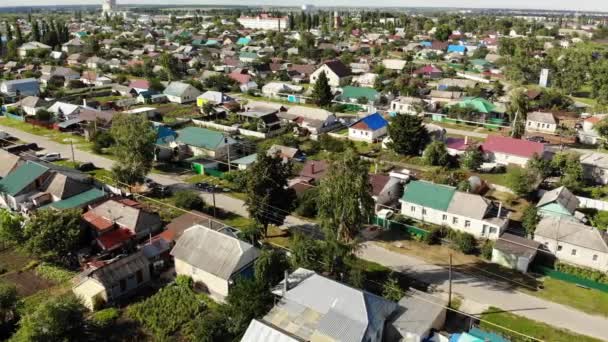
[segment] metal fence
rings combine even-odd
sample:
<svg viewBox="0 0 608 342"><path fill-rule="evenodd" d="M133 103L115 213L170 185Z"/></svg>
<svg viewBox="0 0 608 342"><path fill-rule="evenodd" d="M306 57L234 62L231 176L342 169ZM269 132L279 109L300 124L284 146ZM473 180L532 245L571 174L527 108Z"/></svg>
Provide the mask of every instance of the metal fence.
<svg viewBox="0 0 608 342"><path fill-rule="evenodd" d="M399 229L407 232L412 235L416 235L422 238L427 236L429 233L427 230L411 225L387 219L385 219L375 216L373 222L373 224L380 226L386 230L393 229Z"/></svg>
<svg viewBox="0 0 608 342"><path fill-rule="evenodd" d="M570 274L566 273L547 267L539 265L535 265L532 270L535 272L547 276L551 278L563 281L581 286L586 287L608 293L608 284L599 283L588 279L583 278Z"/></svg>

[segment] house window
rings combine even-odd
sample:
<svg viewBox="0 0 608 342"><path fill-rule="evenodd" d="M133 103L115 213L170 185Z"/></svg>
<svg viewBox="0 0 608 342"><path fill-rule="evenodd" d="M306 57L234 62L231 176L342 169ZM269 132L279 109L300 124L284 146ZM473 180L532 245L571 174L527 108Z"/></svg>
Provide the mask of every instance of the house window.
<svg viewBox="0 0 608 342"><path fill-rule="evenodd" d="M483 237L486 233L488 226L484 224L482 227L482 231L481 234Z"/></svg>
<svg viewBox="0 0 608 342"><path fill-rule="evenodd" d="M563 247L564 246L558 245L557 250L557 251L561 251Z"/></svg>
<svg viewBox="0 0 608 342"><path fill-rule="evenodd" d="M136 272L137 284L141 284L143 281L143 274L142 270L139 270Z"/></svg>
<svg viewBox="0 0 608 342"><path fill-rule="evenodd" d="M496 231L499 230L495 227L490 227L490 231L489 229L490 234L494 234L498 232Z"/></svg>
<svg viewBox="0 0 608 342"><path fill-rule="evenodd" d="M411 212L415 212L415 207L413 206L411 206Z"/></svg>
<svg viewBox="0 0 608 342"><path fill-rule="evenodd" d="M422 209L422 214L425 215L427 214L427 212L425 208Z"/></svg>
<svg viewBox="0 0 608 342"><path fill-rule="evenodd" d="M446 221L448 218L449 217L445 214L443 214L442 219L444 221Z"/></svg>
<svg viewBox="0 0 608 342"><path fill-rule="evenodd" d="M470 227L470 221L469 220L465 220L465 226L466 228Z"/></svg>
<svg viewBox="0 0 608 342"><path fill-rule="evenodd" d="M452 224L457 224L458 222L458 218L457 217L453 217L452 222L454 223Z"/></svg>
<svg viewBox="0 0 608 342"><path fill-rule="evenodd" d="M120 288L121 292L125 292L127 288L127 283L126 279L121 279L120 282Z"/></svg>
<svg viewBox="0 0 608 342"><path fill-rule="evenodd" d="M577 251L575 250L577 249L572 249L571 254L573 256L575 256Z"/></svg>
<svg viewBox="0 0 608 342"><path fill-rule="evenodd" d="M596 254L594 254L592 258L593 261L597 261L598 259L598 255Z"/></svg>

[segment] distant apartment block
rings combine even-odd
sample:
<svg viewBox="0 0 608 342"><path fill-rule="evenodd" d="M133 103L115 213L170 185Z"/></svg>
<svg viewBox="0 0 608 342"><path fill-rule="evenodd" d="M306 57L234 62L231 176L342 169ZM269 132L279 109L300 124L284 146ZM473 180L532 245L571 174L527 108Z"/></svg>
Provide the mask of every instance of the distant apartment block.
<svg viewBox="0 0 608 342"><path fill-rule="evenodd" d="M238 20L239 23L246 28L252 29L267 30L274 30L278 31L287 30L289 23L289 18L285 16L286 17L275 17L269 14L261 14L257 16L241 16Z"/></svg>

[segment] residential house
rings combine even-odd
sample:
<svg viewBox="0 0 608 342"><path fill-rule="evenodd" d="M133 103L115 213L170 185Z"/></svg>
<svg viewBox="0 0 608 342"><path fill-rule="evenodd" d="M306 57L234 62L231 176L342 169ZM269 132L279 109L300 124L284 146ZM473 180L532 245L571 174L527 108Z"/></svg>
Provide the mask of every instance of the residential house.
<svg viewBox="0 0 608 342"><path fill-rule="evenodd" d="M270 82L262 87L262 93L265 97L272 98L283 98L287 97L287 94L301 93L303 89L303 86L292 85L287 83L279 82Z"/></svg>
<svg viewBox="0 0 608 342"><path fill-rule="evenodd" d="M74 38L63 44L62 45L61 50L67 54L71 54L84 52L85 44L86 43L79 38Z"/></svg>
<svg viewBox="0 0 608 342"><path fill-rule="evenodd" d="M489 161L504 165L513 164L523 167L525 167L529 159L536 155L542 158L545 156L546 149L544 144L526 140L494 135L489 135L482 145L482 149L485 155L485 159Z"/></svg>
<svg viewBox="0 0 608 342"><path fill-rule="evenodd" d="M388 122L380 113L376 112L361 119L352 124L348 129L348 138L352 140L363 141L372 143L378 140L387 134L388 128Z"/></svg>
<svg viewBox="0 0 608 342"><path fill-rule="evenodd" d="M454 88L458 88L459 90L463 90L467 88L473 88L479 83L473 80L453 78L445 78L437 81L437 90L454 90Z"/></svg>
<svg viewBox="0 0 608 342"><path fill-rule="evenodd" d="M438 67L434 65L427 65L413 71L412 75L415 76L432 79L438 79L442 77L443 73L443 71Z"/></svg>
<svg viewBox="0 0 608 342"><path fill-rule="evenodd" d="M175 272L179 275L185 275L191 277L194 282L203 283L211 295L222 301L229 293L230 287L238 277L251 278L254 274L254 263L260 254L259 250L250 244L224 232L217 231L201 225L195 225L184 231L171 252L175 262Z"/></svg>
<svg viewBox="0 0 608 342"><path fill-rule="evenodd" d="M158 236L168 242L173 246L188 228L199 224L217 231L219 231L226 227L226 225L218 221L213 217L198 211L192 210L175 218L167 225L165 230L161 233Z"/></svg>
<svg viewBox="0 0 608 342"><path fill-rule="evenodd" d="M298 341L325 341L330 342L353 341L382 342L387 322L391 316L397 310L398 305L381 297L360 289L354 288L317 274L313 271L302 268L298 268L279 284L272 292L278 297L275 305L261 321L273 330L289 336ZM246 336L257 335L247 331ZM281 338L280 341L289 341Z"/></svg>
<svg viewBox="0 0 608 342"><path fill-rule="evenodd" d="M500 236L508 224L507 213L500 204L496 207L491 201L479 195L458 191L454 187L422 181L413 181L406 185L401 200L401 214L423 222L445 226L460 231L469 233L478 238L484 238L495 240Z"/></svg>
<svg viewBox="0 0 608 342"><path fill-rule="evenodd" d="M237 165L238 170L246 170L254 164L257 160L257 153L252 154L242 157L235 160L231 160L230 163L233 165Z"/></svg>
<svg viewBox="0 0 608 342"><path fill-rule="evenodd" d="M48 111L54 114L61 120L71 120L77 118L82 108L81 106L63 102L58 101L48 108Z"/></svg>
<svg viewBox="0 0 608 342"><path fill-rule="evenodd" d="M202 94L198 89L189 84L181 82L175 81L169 84L165 89L163 93L167 98L169 102L181 104L192 102L196 101L197 97Z"/></svg>
<svg viewBox="0 0 608 342"><path fill-rule="evenodd" d="M595 125L601 121L605 116L600 116L598 115L587 118L583 121L582 129L578 131L578 137L580 142L584 144L597 145L602 139L599 134L595 128Z"/></svg>
<svg viewBox="0 0 608 342"><path fill-rule="evenodd" d="M384 336L386 341L417 342L436 340L432 337L435 331L440 331L443 327L445 323L447 310L447 302L441 297L414 289L410 289L410 293L402 298L398 303L398 307L387 324Z"/></svg>
<svg viewBox="0 0 608 342"><path fill-rule="evenodd" d="M7 176L19 167L25 163L25 160L24 160L18 156L3 149L0 149L0 179L4 178Z"/></svg>
<svg viewBox="0 0 608 342"><path fill-rule="evenodd" d="M570 219L564 219L557 217L544 217L537 225L534 235L534 240L542 244L541 248L552 253L559 261L594 269L604 272L608 272L608 237L606 232Z"/></svg>
<svg viewBox="0 0 608 342"><path fill-rule="evenodd" d="M52 50L52 47L42 43L34 41L30 42L27 42L23 44L17 48L17 52L18 56L23 58L24 57L30 56L40 51L49 52Z"/></svg>
<svg viewBox="0 0 608 342"><path fill-rule="evenodd" d="M459 156L463 154L470 148L474 147L479 148L478 144L474 140L469 140L468 135L463 138L459 138L449 137L444 140L448 154L452 156Z"/></svg>
<svg viewBox="0 0 608 342"><path fill-rule="evenodd" d="M26 115L34 116L39 110L44 109L48 106L48 103L42 99L36 96L28 96L23 99L18 103L20 107Z"/></svg>
<svg viewBox="0 0 608 342"><path fill-rule="evenodd" d="M384 174L369 174L369 180L372 191L372 197L376 205L376 211L380 210L379 206L382 207L389 206L398 203L398 200L402 192L403 188L401 179Z"/></svg>
<svg viewBox="0 0 608 342"><path fill-rule="evenodd" d="M557 133L558 122L552 113L538 112L535 111L527 114L525 129L528 132L535 132L553 134Z"/></svg>
<svg viewBox="0 0 608 342"><path fill-rule="evenodd" d="M545 217L556 217L568 219L576 219L575 216L582 218L582 214L576 212L576 210L580 205L580 200L565 187L561 185L561 187L545 192L536 206L539 215Z"/></svg>
<svg viewBox="0 0 608 342"><path fill-rule="evenodd" d="M203 128L195 127L187 127L178 131L177 130L178 135L175 141L169 144L173 148L182 145L187 145L193 156L206 156L215 159L225 159L232 150L236 148L237 141L223 133Z"/></svg>
<svg viewBox="0 0 608 342"><path fill-rule="evenodd" d="M291 64L287 69L288 74L292 81L297 84L304 82L309 80L311 76L315 71L315 66L311 64Z"/></svg>
<svg viewBox="0 0 608 342"><path fill-rule="evenodd" d="M105 59L95 56L86 59L85 63L88 69L100 69L102 66L107 64L107 62Z"/></svg>
<svg viewBox="0 0 608 342"><path fill-rule="evenodd" d="M226 94L222 92L214 91L207 91L197 97L197 106L202 107L206 103L210 103L214 105L222 105L226 103L236 102L233 98Z"/></svg>
<svg viewBox="0 0 608 342"><path fill-rule="evenodd" d="M98 205L91 207L87 212L82 215L82 219L90 229L91 233L100 249L107 252L112 252L120 249L132 241L138 241L158 232L162 229L162 222L158 214L146 211L141 204L135 201L128 199L109 199Z"/></svg>
<svg viewBox="0 0 608 342"><path fill-rule="evenodd" d="M81 300L84 306L93 311L101 308L106 304L115 302L118 299L134 294L138 290L147 285L151 279L149 262L142 252L140 251L130 255L113 259L107 262L96 262L81 273L73 280L72 292Z"/></svg>
<svg viewBox="0 0 608 342"><path fill-rule="evenodd" d="M308 132L313 135L317 135L336 129L342 125L336 116L336 115L324 109L301 106L292 106L285 112L279 112L277 115L283 120L287 122L294 122L303 130Z"/></svg>
<svg viewBox="0 0 608 342"><path fill-rule="evenodd" d="M382 65L388 70L390 70L400 72L404 69L407 63L407 61L398 59L386 59L382 60Z"/></svg>
<svg viewBox="0 0 608 342"><path fill-rule="evenodd" d="M405 96L398 96L395 100L391 101L390 108L391 112L399 114L417 115L425 110L426 104L423 99L413 97Z"/></svg>
<svg viewBox="0 0 608 342"><path fill-rule="evenodd" d="M288 333L277 329L275 326L262 320L252 319L245 333L239 342L256 342L263 341L286 342L302 342L303 340L295 337Z"/></svg>
<svg viewBox="0 0 608 342"><path fill-rule="evenodd" d="M274 144L267 151L267 156L280 157L285 163L292 160L303 160L303 153L297 148L285 146Z"/></svg>
<svg viewBox="0 0 608 342"><path fill-rule="evenodd" d="M318 184L320 181L326 174L329 168L329 163L323 160L310 160L306 161L299 175L296 179L296 183L301 182L309 184Z"/></svg>
<svg viewBox="0 0 608 342"><path fill-rule="evenodd" d="M605 185L608 184L608 155L604 153L592 152L581 155L580 162L583 168L583 176L585 180L591 181L597 184Z"/></svg>
<svg viewBox="0 0 608 342"><path fill-rule="evenodd" d="M262 132L267 132L276 131L281 129L281 124L280 120L277 115L278 110L272 108L266 107L256 107L252 108L248 108L244 111L238 112L234 115L247 122L251 122L256 124L258 126L255 129Z"/></svg>
<svg viewBox="0 0 608 342"><path fill-rule="evenodd" d="M362 87L373 87L375 83L378 78L378 74L366 72L365 73L353 77L351 82L355 85Z"/></svg>
<svg viewBox="0 0 608 342"><path fill-rule="evenodd" d="M79 53L75 53L68 56L66 60L69 67L70 66L77 66L84 62L86 60L86 56L83 54Z"/></svg>
<svg viewBox="0 0 608 342"><path fill-rule="evenodd" d="M350 69L339 60L332 60L324 63L310 75L310 84L315 84L320 74L324 72L328 79L329 86L336 88L341 86L349 82L352 77L352 73Z"/></svg>
<svg viewBox="0 0 608 342"><path fill-rule="evenodd" d="M527 273L529 268L538 252L541 245L539 242L508 233L503 233L495 243L493 247L491 260L492 262L508 268L517 270L523 273Z"/></svg>
<svg viewBox="0 0 608 342"><path fill-rule="evenodd" d="M463 92L457 91L451 91L431 90L429 97L432 104L440 104L451 105L459 101L463 97Z"/></svg>
<svg viewBox="0 0 608 342"><path fill-rule="evenodd" d="M37 96L40 94L40 88L38 82L35 78L27 78L25 79L7 80L0 83L0 93L5 95L14 97Z"/></svg>

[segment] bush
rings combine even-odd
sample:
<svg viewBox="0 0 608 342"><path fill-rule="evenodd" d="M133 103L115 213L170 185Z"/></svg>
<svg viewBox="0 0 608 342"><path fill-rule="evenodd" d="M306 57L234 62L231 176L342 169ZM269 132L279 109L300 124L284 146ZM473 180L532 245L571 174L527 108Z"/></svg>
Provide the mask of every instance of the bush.
<svg viewBox="0 0 608 342"><path fill-rule="evenodd" d="M198 194L194 191L184 190L185 191L180 191L175 194L175 206L188 210L202 210L204 207L204 202L202 198L200 198Z"/></svg>
<svg viewBox="0 0 608 342"><path fill-rule="evenodd" d="M449 238L451 241L454 248L460 251L465 254L472 254L476 251L477 242L474 236L468 233L451 230L449 234Z"/></svg>
<svg viewBox="0 0 608 342"><path fill-rule="evenodd" d="M486 240L482 246L481 251L481 255L484 259L489 260L491 260L492 256L493 246L494 248L494 242L490 240Z"/></svg>
<svg viewBox="0 0 608 342"><path fill-rule="evenodd" d="M75 277L76 273L67 270L57 266L44 262L35 267L35 271L37 275L48 280L59 283L64 283L69 281Z"/></svg>
<svg viewBox="0 0 608 342"><path fill-rule="evenodd" d="M232 171L224 173L222 177L225 180L231 183L232 183L234 189L236 190L243 191L243 190L246 186L247 178L247 174L245 171L239 170L235 170L237 171Z"/></svg>
<svg viewBox="0 0 608 342"><path fill-rule="evenodd" d="M580 267L564 263L558 262L555 265L555 269L558 271L569 274L596 282L606 284L608 284L608 274L603 272L584 267Z"/></svg>
<svg viewBox="0 0 608 342"><path fill-rule="evenodd" d="M423 240L426 244L431 245L440 244L441 240L441 239L445 237L446 227L434 226L432 227L431 227L428 234L424 236L424 240Z"/></svg>
<svg viewBox="0 0 608 342"><path fill-rule="evenodd" d="M119 309L114 308L109 308L97 312L91 315L90 319L93 324L100 328L104 328L110 326L120 315Z"/></svg>
<svg viewBox="0 0 608 342"><path fill-rule="evenodd" d="M298 205L295 210L295 214L299 216L310 218L316 217L318 210L317 204L318 192L317 188L311 188L303 193L298 200Z"/></svg>

